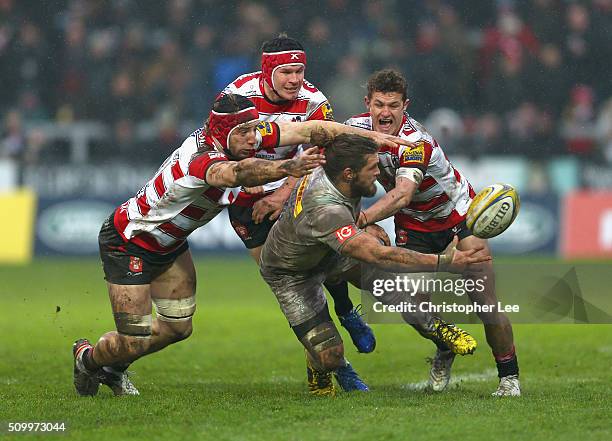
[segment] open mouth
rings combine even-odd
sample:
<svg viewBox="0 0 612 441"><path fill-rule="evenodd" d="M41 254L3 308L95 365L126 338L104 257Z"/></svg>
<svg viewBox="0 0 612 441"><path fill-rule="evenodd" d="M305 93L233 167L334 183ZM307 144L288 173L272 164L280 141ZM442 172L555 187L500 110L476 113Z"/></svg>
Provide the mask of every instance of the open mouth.
<svg viewBox="0 0 612 441"><path fill-rule="evenodd" d="M393 122L394 121L390 118L379 118L378 123L379 128L385 131L390 130Z"/></svg>

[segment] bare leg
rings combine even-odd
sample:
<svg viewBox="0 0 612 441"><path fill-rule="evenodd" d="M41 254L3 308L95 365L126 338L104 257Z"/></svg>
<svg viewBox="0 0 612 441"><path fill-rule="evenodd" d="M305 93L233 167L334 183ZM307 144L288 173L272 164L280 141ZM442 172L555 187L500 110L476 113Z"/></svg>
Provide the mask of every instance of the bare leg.
<svg viewBox="0 0 612 441"><path fill-rule="evenodd" d="M484 279L485 290L481 293L472 291L469 294L472 301L479 304L485 304L494 306L493 312L483 312L478 315L483 322L487 341L495 356L511 353L514 347L512 326L507 316L503 313L497 311L497 299L495 289L495 276L491 261L477 265L484 271L472 273L468 273L464 276ZM478 238L474 236L470 236L461 240L458 245L459 250L464 250L481 246L484 247L484 252L490 255L490 249L486 240Z"/></svg>
<svg viewBox="0 0 612 441"><path fill-rule="evenodd" d="M94 347L92 356L93 362L99 366L109 366L129 364L144 355L157 351L170 344L187 338L192 332L191 316L181 320L173 321L151 320L152 298L156 300L161 298L171 300L192 297L195 293L195 271L189 250L179 256L172 265L159 276L149 285L119 285L108 283L109 294L118 332L114 331L104 334Z"/></svg>

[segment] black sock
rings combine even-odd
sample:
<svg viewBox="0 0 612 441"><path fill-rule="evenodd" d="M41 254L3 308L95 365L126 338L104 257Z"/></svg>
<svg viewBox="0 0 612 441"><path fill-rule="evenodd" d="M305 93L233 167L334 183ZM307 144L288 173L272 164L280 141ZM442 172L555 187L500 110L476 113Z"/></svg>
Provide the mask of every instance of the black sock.
<svg viewBox="0 0 612 441"><path fill-rule="evenodd" d="M496 362L498 373L498 377L500 378L511 375L519 375L518 359L517 358L514 345L509 353L500 355L494 355Z"/></svg>
<svg viewBox="0 0 612 441"><path fill-rule="evenodd" d="M85 349L82 355L82 360L84 365L87 370L92 371L96 371L102 367L98 365L93 359L93 348L89 349Z"/></svg>
<svg viewBox="0 0 612 441"><path fill-rule="evenodd" d="M353 304L349 296L348 283L344 281L338 284L334 285L328 283L324 283L325 288L326 288L332 297L334 301L334 310L337 316L344 316L351 312L353 308Z"/></svg>

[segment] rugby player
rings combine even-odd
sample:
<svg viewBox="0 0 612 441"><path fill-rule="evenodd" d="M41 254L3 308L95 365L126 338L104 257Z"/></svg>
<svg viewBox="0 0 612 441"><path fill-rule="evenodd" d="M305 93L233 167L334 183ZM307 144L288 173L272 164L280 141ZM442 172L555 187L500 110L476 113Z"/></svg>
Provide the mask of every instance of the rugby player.
<svg viewBox="0 0 612 441"><path fill-rule="evenodd" d="M309 142L312 132L322 129L331 130L336 133L363 131L329 121L317 121L298 123L260 123L257 110L251 101L242 96L230 94L220 98L215 102L205 125L190 135L164 162L151 180L132 198L117 208L103 224L99 237L100 251L116 327L116 331L105 333L93 347L87 339L79 339L73 344L74 367L74 384L79 395L95 395L101 383L109 386L116 395L137 395L138 391L130 381L125 371L128 365L139 358L187 338L192 333L192 318L196 307L195 298L196 274L186 238L197 228L206 224L234 200L240 186L255 186L287 176L301 177L323 162L323 156L314 148L305 151L303 155L292 159L273 161L251 158L256 148ZM383 143L394 138L377 134L373 138ZM152 319L152 304L156 305L157 317Z"/></svg>
<svg viewBox="0 0 612 441"><path fill-rule="evenodd" d="M325 95L304 78L306 66L306 54L300 41L281 35L262 44L261 71L246 74L239 77L227 86L221 94L234 93L243 95L253 101L259 112L261 121L294 121L333 120L332 108ZM260 193L241 191L236 200L228 209L232 226L249 251L255 261L259 262L261 249L270 231L297 179L289 178L266 184ZM368 353L375 349L376 340L372 329L366 324L361 315L361 305L354 307L349 295L347 282L341 282L337 285L324 284L334 301L334 310L342 325L349 333L354 344L359 352ZM255 157L265 159L275 160L291 158L301 149L300 145L285 146L261 149L256 152ZM312 392L318 387L310 381L309 386ZM309 378L313 378L308 371Z"/></svg>
<svg viewBox="0 0 612 441"><path fill-rule="evenodd" d="M381 270L405 272L446 270L463 271L466 264L489 260L490 256L480 256L478 248L467 251L458 251L451 245L442 254L424 254L401 248L387 246L389 239L379 226L368 226L364 231L355 225L360 211L360 197L374 195L376 191L375 181L379 175L377 147L370 139L354 135L326 136L318 132L312 139L315 144L325 147L326 163L301 181L293 191L262 249L260 267L261 274L274 293L293 331L306 350L313 375L321 375L344 368L348 363L345 358L342 340L334 324L330 318L322 288L324 282L345 280L360 288L364 277L366 288L369 281L389 276ZM471 353L477 344L469 334L426 313L422 313L419 317L403 317L427 337L437 342L449 345L458 353ZM382 298L383 302L397 304L398 293L392 292ZM333 383L328 386L327 394L332 396L335 392Z"/></svg>
<svg viewBox="0 0 612 441"><path fill-rule="evenodd" d="M475 237L465 225L465 215L475 193L466 178L451 164L438 143L421 124L406 114L408 104L406 79L398 72L393 70L384 70L373 73L368 82L365 102L368 112L351 117L346 124L391 135L396 135L417 143L414 147L382 148L379 153L380 182L387 193L359 215L358 226L363 227L391 216L395 216L396 245L406 249L427 253L439 253L449 245L455 236L459 237L458 249L483 248L487 255L491 254L487 240ZM520 396L519 371L511 324L506 315L492 307L493 312L482 312L478 314L484 325L487 341L492 350L497 365L499 384L494 396ZM439 345L430 370L429 386L435 391L444 390L448 384L455 354L443 345ZM489 261L480 265L478 277L486 281L484 293L469 292L471 300L480 304L497 305L493 264ZM465 277L477 277L468 271Z"/></svg>

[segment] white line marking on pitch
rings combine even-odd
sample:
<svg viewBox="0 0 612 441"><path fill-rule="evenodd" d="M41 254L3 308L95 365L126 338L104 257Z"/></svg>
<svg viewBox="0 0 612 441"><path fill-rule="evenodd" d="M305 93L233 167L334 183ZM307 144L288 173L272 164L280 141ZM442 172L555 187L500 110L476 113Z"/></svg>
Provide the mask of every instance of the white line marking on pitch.
<svg viewBox="0 0 612 441"><path fill-rule="evenodd" d="M494 369L488 369L483 372L479 373L470 373L463 375L452 376L448 387L451 387L461 383L468 382L485 382L497 377L497 371ZM425 381L414 383L410 383L403 386L403 388L408 390L415 391L421 391L427 388L429 382Z"/></svg>

